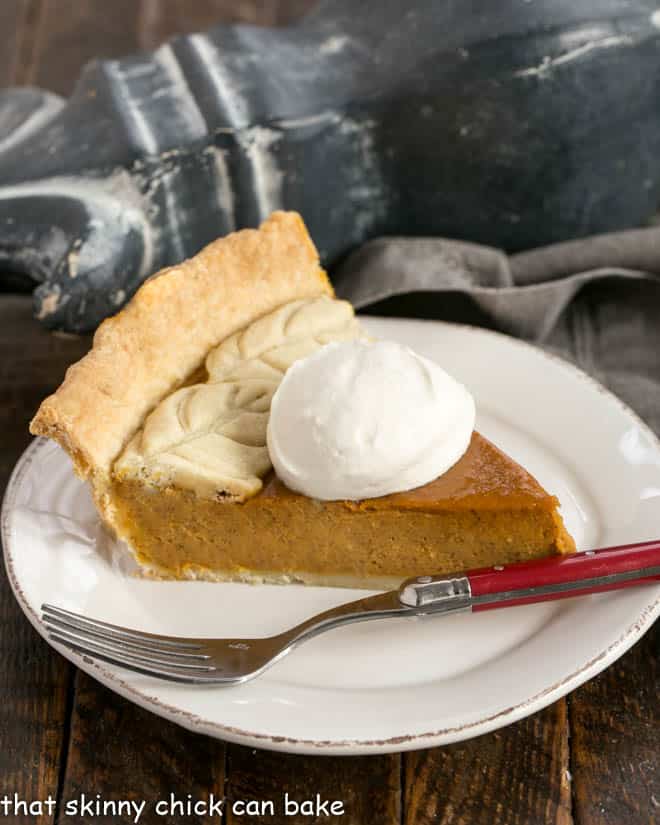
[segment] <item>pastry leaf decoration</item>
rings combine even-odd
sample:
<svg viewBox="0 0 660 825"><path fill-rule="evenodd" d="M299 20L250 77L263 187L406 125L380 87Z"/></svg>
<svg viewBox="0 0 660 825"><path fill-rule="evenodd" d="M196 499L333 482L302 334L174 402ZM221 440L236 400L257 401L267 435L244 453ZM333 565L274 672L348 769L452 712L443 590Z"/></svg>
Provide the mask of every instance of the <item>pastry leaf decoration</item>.
<svg viewBox="0 0 660 825"><path fill-rule="evenodd" d="M257 493L262 488L262 478L272 468L265 443L271 400L285 372L295 361L312 353L327 343L361 337L361 331L350 304L325 297L292 302L257 320L245 329L227 338L211 351L206 360L207 382L180 388L163 400L148 417L143 428L131 442L116 465L118 476L138 474L142 479L161 485L174 484L193 490L201 495L243 500Z"/></svg>

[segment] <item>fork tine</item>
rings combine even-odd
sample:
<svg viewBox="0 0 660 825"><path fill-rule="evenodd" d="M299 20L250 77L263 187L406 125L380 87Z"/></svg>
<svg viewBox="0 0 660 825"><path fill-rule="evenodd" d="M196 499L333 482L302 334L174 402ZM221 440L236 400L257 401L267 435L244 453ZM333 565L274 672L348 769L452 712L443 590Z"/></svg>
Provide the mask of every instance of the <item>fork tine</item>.
<svg viewBox="0 0 660 825"><path fill-rule="evenodd" d="M64 632L72 635L94 639L101 643L114 646L119 645L137 653L150 653L162 656L185 660L198 661L209 660L209 655L203 652L204 648L200 647L197 653L194 648L179 649L173 646L164 646L155 644L150 641L139 642L131 638L124 639L109 631L88 627L83 627L80 623L44 612L43 619L48 629L57 632Z"/></svg>
<svg viewBox="0 0 660 825"><path fill-rule="evenodd" d="M123 642L107 641L90 636L86 631L76 631L54 625L47 621L46 626L49 633L58 635L72 643L76 643L89 649L106 651L109 655L116 653L136 660L148 665L170 665L187 670L191 670L207 672L215 669L209 662L209 656L198 659L185 658L175 653L152 652L135 646L129 646Z"/></svg>
<svg viewBox="0 0 660 825"><path fill-rule="evenodd" d="M49 632L50 640L77 652L127 669L147 675L183 683L208 683L213 682L234 681L231 679L219 677L214 670L209 668L201 669L168 665L155 665L149 660L144 660L140 657L135 657L112 651L84 642L79 642L74 639L55 633Z"/></svg>
<svg viewBox="0 0 660 825"><path fill-rule="evenodd" d="M99 631L106 631L108 636L113 635L119 640L125 641L130 640L168 647L195 649L199 649L202 645L195 640L167 636L137 631L86 617L80 614L63 609L50 604L43 604L41 609L44 617L53 617L67 622L71 625L82 630Z"/></svg>
<svg viewBox="0 0 660 825"><path fill-rule="evenodd" d="M188 671L180 670L174 667L168 668L143 667L119 655L108 655L104 653L92 653L84 647L74 644L55 634L49 633L49 640L64 646L80 654L92 657L109 663L147 676L159 678L178 683L189 684L230 683L237 680L209 675L193 675Z"/></svg>

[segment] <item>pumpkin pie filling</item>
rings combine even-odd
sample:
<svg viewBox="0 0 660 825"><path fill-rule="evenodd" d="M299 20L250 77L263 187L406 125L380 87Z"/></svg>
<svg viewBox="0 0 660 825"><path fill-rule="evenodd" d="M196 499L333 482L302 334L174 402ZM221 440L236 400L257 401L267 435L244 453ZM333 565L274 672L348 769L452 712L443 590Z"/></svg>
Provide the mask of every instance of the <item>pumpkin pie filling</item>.
<svg viewBox="0 0 660 825"><path fill-rule="evenodd" d="M115 481L113 489L118 530L137 552L139 561L158 576L175 578L232 579L251 581L282 582L296 581L321 585L390 587L421 571L444 572L511 562L572 551L574 547L557 511L557 500L543 490L533 477L476 431L464 457L440 478L418 489L358 502L319 502L290 490L271 472L259 493L240 504L200 497L193 492L170 487L163 489L148 488L134 480Z"/></svg>
<svg viewBox="0 0 660 825"><path fill-rule="evenodd" d="M277 212L258 231L246 230L217 241L190 261L161 273L145 284L123 311L100 327L90 354L70 370L62 387L43 403L31 426L32 432L54 438L70 453L79 474L90 481L99 512L110 529L127 543L147 574L163 578L227 579L349 586L388 587L421 572L439 573L572 552L575 548L558 512L558 502L528 472L475 431L463 457L439 478L412 490L356 501L320 501L290 490L274 475L266 443L270 401L291 364L330 344L364 337L350 305L335 298L299 216Z"/></svg>

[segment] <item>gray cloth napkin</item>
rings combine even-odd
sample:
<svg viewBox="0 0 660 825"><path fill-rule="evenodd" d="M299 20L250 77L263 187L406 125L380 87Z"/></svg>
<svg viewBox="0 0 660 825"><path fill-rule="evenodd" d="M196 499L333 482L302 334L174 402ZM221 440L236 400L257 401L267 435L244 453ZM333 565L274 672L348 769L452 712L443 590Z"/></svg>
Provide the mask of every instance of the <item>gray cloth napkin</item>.
<svg viewBox="0 0 660 825"><path fill-rule="evenodd" d="M602 382L638 412L655 431L660 434L660 226L568 242L510 256L495 248L439 238L381 238L367 243L349 257L332 278L339 296L349 299L357 308L380 314L405 315L479 324L525 339L565 357Z"/></svg>

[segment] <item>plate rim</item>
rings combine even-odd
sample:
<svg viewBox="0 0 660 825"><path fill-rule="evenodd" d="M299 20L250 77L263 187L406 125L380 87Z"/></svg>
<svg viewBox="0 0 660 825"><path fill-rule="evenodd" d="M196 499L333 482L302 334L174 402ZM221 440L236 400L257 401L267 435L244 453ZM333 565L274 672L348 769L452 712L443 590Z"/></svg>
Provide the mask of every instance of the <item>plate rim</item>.
<svg viewBox="0 0 660 825"><path fill-rule="evenodd" d="M58 653L105 686L137 705L192 731L234 743L271 750L312 755L362 755L392 753L441 746L479 736L513 723L543 709L597 675L631 648L651 627L660 614L660 591L641 610L635 621L598 654L558 682L517 704L489 716L443 729L379 739L340 739L324 740L270 735L216 722L169 704L136 688L98 662L52 642L40 618L27 601L15 573L9 547L11 542L10 515L22 478L40 451L51 444L46 438L34 438L19 458L9 478L0 510L0 536L2 543L4 564L12 591L21 609L39 635ZM641 429L660 453L660 439L635 411L596 379L565 358L508 334L478 326L425 319L377 316L364 316L377 321L430 324L506 340L507 344L532 350L538 356L549 359L602 394Z"/></svg>

